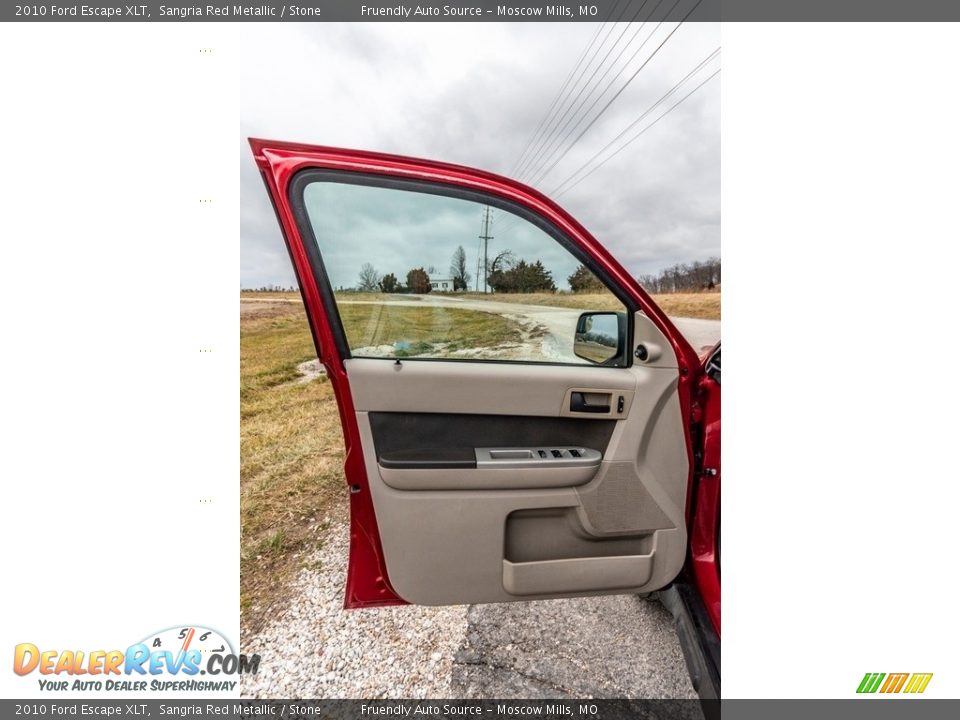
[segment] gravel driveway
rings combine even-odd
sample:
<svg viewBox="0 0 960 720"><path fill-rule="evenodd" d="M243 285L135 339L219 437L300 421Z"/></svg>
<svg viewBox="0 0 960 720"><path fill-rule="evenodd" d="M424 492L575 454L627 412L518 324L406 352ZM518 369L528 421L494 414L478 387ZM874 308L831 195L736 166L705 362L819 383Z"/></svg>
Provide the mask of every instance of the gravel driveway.
<svg viewBox="0 0 960 720"><path fill-rule="evenodd" d="M282 698L473 698L664 697L695 698L670 616L658 603L627 595L596 598L434 608L408 606L370 610L343 610L343 603L348 537L345 511L326 519L330 526L323 546L299 573L286 607L257 634L242 636L243 652L261 654L260 673L240 679L243 697Z"/></svg>
<svg viewBox="0 0 960 720"><path fill-rule="evenodd" d="M454 654L462 644L466 633L466 606L431 608L408 606L370 610L343 610L348 542L348 530L345 507L336 515L325 519L329 526L324 544L307 563L294 582L288 605L256 635L240 637L244 652L261 654L260 673L241 678L241 694L245 697L274 698L452 698L450 680Z"/></svg>

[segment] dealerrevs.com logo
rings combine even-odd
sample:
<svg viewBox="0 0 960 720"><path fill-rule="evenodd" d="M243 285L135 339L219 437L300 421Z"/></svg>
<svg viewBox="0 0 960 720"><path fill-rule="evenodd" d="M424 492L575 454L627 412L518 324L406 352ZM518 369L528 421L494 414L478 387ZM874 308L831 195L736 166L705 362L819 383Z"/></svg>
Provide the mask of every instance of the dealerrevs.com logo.
<svg viewBox="0 0 960 720"><path fill-rule="evenodd" d="M919 694L924 692L933 676L933 673L866 673L860 683L856 691L859 694L871 694L875 693L888 694Z"/></svg>
<svg viewBox="0 0 960 720"><path fill-rule="evenodd" d="M39 689L46 691L199 691L205 692L234 690L238 681L234 677L258 672L260 656L236 654L230 642L216 631L199 626L172 627L150 635L122 650L68 650L42 649L31 643L22 643L15 646L13 668L16 675L27 676L37 672Z"/></svg>

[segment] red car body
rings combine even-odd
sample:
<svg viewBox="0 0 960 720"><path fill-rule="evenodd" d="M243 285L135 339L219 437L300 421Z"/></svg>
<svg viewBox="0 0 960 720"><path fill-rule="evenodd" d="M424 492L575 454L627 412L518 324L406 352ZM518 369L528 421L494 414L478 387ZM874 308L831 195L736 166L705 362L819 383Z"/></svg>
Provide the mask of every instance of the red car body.
<svg viewBox="0 0 960 720"><path fill-rule="evenodd" d="M370 492L361 450L361 440L344 364L336 349L335 338L321 318L325 310L294 214L285 201L292 178L305 168L351 171L432 182L484 193L509 201L545 218L563 232L605 271L669 340L677 357L679 370L679 400L684 423L689 466L686 512L689 542L686 570L718 636L720 629L719 516L720 384L705 371L704 361L637 281L583 226L549 198L530 187L501 176L456 165L371 152L253 139L249 143L274 205L290 253L320 359L327 371L338 405L346 449L345 471L348 483L361 491L350 493L351 556L346 583L345 607L359 608L405 604L391 585Z"/></svg>

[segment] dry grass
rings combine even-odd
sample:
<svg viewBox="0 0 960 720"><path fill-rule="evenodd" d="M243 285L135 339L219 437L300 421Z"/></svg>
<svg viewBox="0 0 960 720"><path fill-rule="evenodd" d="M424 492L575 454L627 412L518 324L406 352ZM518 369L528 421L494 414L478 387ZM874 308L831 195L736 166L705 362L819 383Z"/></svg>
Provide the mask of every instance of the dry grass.
<svg viewBox="0 0 960 720"><path fill-rule="evenodd" d="M615 310L622 309L620 302L610 293L588 293L578 294L566 293L548 294L544 293L518 294L490 294L464 293L457 296L513 303L549 306L588 310ZM653 295L654 302L670 316L720 320L720 293L682 293Z"/></svg>
<svg viewBox="0 0 960 720"><path fill-rule="evenodd" d="M291 292L285 291L277 292L241 291L240 296L241 302L249 302L254 301L288 303L292 302L303 303L299 291ZM389 299L399 299L415 301L419 300L421 296L412 294L406 295L398 295L370 292L345 292L343 293L335 293L335 297L339 300L368 301L375 301Z"/></svg>
<svg viewBox="0 0 960 720"><path fill-rule="evenodd" d="M574 294L568 293L546 294L506 294L458 293L454 297L468 297L514 303L551 306L590 310L619 309L619 302L610 294ZM719 320L721 313L721 292L704 292L702 293L682 293L653 295L654 300L669 316ZM242 298L251 300L258 299L288 302L300 302L299 293L266 293L244 292ZM370 294L345 294L339 297L346 299L379 299L388 296L372 293ZM417 299L417 295L404 296L409 299Z"/></svg>
<svg viewBox="0 0 960 720"><path fill-rule="evenodd" d="M721 294L717 292L713 293L706 292L704 293L683 293L654 295L653 298L657 305L669 316L721 320Z"/></svg>
<svg viewBox="0 0 960 720"><path fill-rule="evenodd" d="M278 302L293 302L302 303L300 292L265 292L241 290L240 297L241 302L257 301Z"/></svg>
<svg viewBox="0 0 960 720"><path fill-rule="evenodd" d="M266 309L246 310L241 315L241 474L241 608L244 627L257 628L267 614L284 581L298 568L303 556L323 541L323 513L330 503L341 499L343 450L342 434L331 387L325 378L305 384L291 383L298 376L297 365L316 356L303 308L299 303L266 305Z"/></svg>

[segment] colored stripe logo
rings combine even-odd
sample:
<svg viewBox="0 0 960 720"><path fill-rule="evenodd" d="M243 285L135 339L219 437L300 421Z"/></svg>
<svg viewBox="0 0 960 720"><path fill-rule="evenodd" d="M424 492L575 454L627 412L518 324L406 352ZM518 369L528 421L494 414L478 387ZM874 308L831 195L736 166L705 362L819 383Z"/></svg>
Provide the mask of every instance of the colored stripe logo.
<svg viewBox="0 0 960 720"><path fill-rule="evenodd" d="M916 694L924 692L932 677L933 673L871 673L867 672L864 676L856 690L857 694L870 694L874 693L891 694L895 693Z"/></svg>

